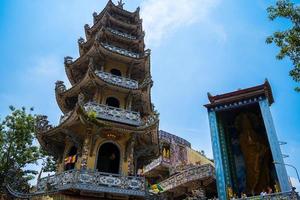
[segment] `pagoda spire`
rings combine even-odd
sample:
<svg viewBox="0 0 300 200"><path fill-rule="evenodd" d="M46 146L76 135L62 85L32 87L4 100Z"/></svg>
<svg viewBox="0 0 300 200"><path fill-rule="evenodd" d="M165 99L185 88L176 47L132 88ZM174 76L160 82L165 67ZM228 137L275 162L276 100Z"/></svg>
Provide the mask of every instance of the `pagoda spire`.
<svg viewBox="0 0 300 200"><path fill-rule="evenodd" d="M122 7L126 4L122 2L124 1L123 0L119 0L117 6L122 9L124 8Z"/></svg>

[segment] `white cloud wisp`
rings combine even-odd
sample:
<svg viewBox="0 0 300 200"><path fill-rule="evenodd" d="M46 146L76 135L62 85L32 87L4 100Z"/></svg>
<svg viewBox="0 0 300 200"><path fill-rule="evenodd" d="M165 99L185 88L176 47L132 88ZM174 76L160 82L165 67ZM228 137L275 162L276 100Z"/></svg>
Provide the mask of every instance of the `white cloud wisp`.
<svg viewBox="0 0 300 200"><path fill-rule="evenodd" d="M145 0L142 5L141 14L143 21L144 28L147 33L146 37L146 41L148 44L153 43L157 46L160 42L160 41L173 31L182 27L191 25L195 23L203 22L209 20L209 16L212 10L218 5L220 0L158 0Z"/></svg>

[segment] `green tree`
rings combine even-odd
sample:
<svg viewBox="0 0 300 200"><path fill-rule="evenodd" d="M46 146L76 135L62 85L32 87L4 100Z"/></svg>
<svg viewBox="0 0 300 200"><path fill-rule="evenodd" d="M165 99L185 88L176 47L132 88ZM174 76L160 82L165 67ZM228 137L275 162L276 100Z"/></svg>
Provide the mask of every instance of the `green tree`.
<svg viewBox="0 0 300 200"><path fill-rule="evenodd" d="M30 187L28 181L33 180L38 173L36 170L29 170L28 164L36 164L40 160L44 161L42 163L44 171L51 171L55 170L55 163L53 158L40 148L38 144L35 136L35 132L37 116L32 114L30 114L33 110L32 107L28 113L24 106L20 109L17 109L12 106L10 106L11 113L5 117L3 121L0 124L0 183L3 183L0 186L0 193L3 193L5 190L5 185L8 184L12 185L16 190L23 191L29 191Z"/></svg>
<svg viewBox="0 0 300 200"><path fill-rule="evenodd" d="M270 20L272 21L278 18L288 19L290 27L285 30L274 32L272 36L269 36L266 40L267 44L274 43L280 48L280 50L276 57L277 59L281 60L286 57L289 57L293 65L293 69L289 73L295 82L300 83L300 7L296 5L288 0L278 0L274 6L270 6L267 10ZM300 87L296 87L296 91L300 91Z"/></svg>
<svg viewBox="0 0 300 200"><path fill-rule="evenodd" d="M40 154L38 146L34 145L34 141L35 119L34 115L28 113L24 107L20 109L16 109L12 106L10 106L11 113L1 122L0 127L0 169L0 183L4 183L3 186L7 183L15 182L21 190L29 189L28 181L34 178L37 172L33 170L25 170L26 164L35 164L40 157ZM2 193L4 188L1 187ZM34 109L30 109L31 112Z"/></svg>

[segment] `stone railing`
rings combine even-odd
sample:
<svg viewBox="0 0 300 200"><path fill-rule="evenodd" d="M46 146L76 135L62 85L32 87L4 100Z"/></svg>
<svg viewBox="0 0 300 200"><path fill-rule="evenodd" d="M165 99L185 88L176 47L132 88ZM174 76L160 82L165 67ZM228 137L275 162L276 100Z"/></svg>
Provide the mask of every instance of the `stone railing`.
<svg viewBox="0 0 300 200"><path fill-rule="evenodd" d="M83 105L85 110L88 114L91 112L95 112L95 117L97 118L114 121L122 123L136 126L140 126L143 125L140 115L138 112L131 111L123 109L95 103L96 102L89 102Z"/></svg>
<svg viewBox="0 0 300 200"><path fill-rule="evenodd" d="M111 28L107 28L107 30L111 31L110 32L122 37L124 37L128 39L133 40L137 39L137 37L133 36L133 35L122 32Z"/></svg>
<svg viewBox="0 0 300 200"><path fill-rule="evenodd" d="M119 76L114 75L110 73L105 72L97 70L96 69L95 74L103 80L112 84L115 85L130 89L138 89L138 82L134 80L127 78Z"/></svg>
<svg viewBox="0 0 300 200"><path fill-rule="evenodd" d="M172 165L171 164L171 160L163 157L164 156L160 156L160 157L154 160L149 164L144 167L143 172L145 174L150 171L161 165L168 166Z"/></svg>
<svg viewBox="0 0 300 200"><path fill-rule="evenodd" d="M162 141L163 140L167 141L171 143L172 140L176 142L177 143L181 144L185 146L191 147L191 143L184 139L175 135L169 133L164 131L160 131L159 133L159 137Z"/></svg>
<svg viewBox="0 0 300 200"><path fill-rule="evenodd" d="M143 177L123 176L116 174L109 174L96 171L80 170L72 170L68 171L43 178L38 181L37 188L37 194L46 193L51 193L55 191L72 190L82 190L91 192L96 193L111 193L120 195L141 196L146 196L146 189L145 180Z"/></svg>
<svg viewBox="0 0 300 200"><path fill-rule="evenodd" d="M141 58L142 56L140 54L129 51L125 49L120 48L106 43L104 43L102 41L101 45L105 48L113 52L115 52L122 55L134 58Z"/></svg>
<svg viewBox="0 0 300 200"><path fill-rule="evenodd" d="M167 191L183 185L193 181L209 179L208 178L214 177L214 168L212 165L208 164L205 165L201 165L190 168L172 176L169 178L161 182L160 184L164 189L164 191Z"/></svg>
<svg viewBox="0 0 300 200"><path fill-rule="evenodd" d="M250 200L299 200L300 198L297 192L295 191L291 191L287 192L275 193L264 195L265 196L258 195L260 196L254 196L242 198L239 198L239 200L245 199Z"/></svg>

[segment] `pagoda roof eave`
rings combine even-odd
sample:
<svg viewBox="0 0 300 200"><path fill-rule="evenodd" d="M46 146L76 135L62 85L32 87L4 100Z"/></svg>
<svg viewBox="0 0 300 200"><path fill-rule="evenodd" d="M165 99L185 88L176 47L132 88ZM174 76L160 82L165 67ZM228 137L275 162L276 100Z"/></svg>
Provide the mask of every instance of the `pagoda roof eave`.
<svg viewBox="0 0 300 200"><path fill-rule="evenodd" d="M132 39L118 35L115 33L114 33L106 28L102 29L102 35L106 34L112 37L116 37L115 38L123 40L125 42L129 43L133 43L134 45L138 45L143 47L144 45L143 41L144 37L144 35L141 36L141 37L134 39Z"/></svg>
<svg viewBox="0 0 300 200"><path fill-rule="evenodd" d="M219 105L226 104L238 101L242 101L242 100L260 96L263 96L268 99L269 105L271 105L274 101L272 90L269 83L267 79L266 79L264 83L260 85L244 89L241 89L236 91L223 94L219 95L212 96L212 95L208 93L208 98L210 102L209 104L203 105L207 108L211 108Z"/></svg>
<svg viewBox="0 0 300 200"><path fill-rule="evenodd" d="M121 13L125 13L129 16L133 16L133 17L138 15L139 13L139 9L140 11L139 6L135 11L131 12L129 11L121 8L116 5L111 1L113 0L109 0L108 5L112 5L114 9L115 9L121 12Z"/></svg>
<svg viewBox="0 0 300 200"><path fill-rule="evenodd" d="M65 121L60 122L60 124L59 125L47 130L42 131L38 131L37 134L37 135L42 136L52 136L56 133L62 129L66 127L69 127L76 119L77 121L78 115L77 113L79 106L77 105L74 110L69 113L68 116L64 116L67 118L63 120Z"/></svg>
<svg viewBox="0 0 300 200"><path fill-rule="evenodd" d="M47 150L51 154L56 157L60 156L56 148L56 146L60 143L61 145L59 146L64 146L63 143L63 141L57 142L59 141L50 140L56 137L54 136L56 135L61 137L62 135L60 134L64 134L64 130L63 129L72 125L73 122L76 121L77 117L77 107L75 110L68 114L68 115L64 121L60 122L60 123L58 126L49 128L49 127L43 129L43 127L39 129L38 129L36 133L39 144L41 145L43 149ZM55 145L51 144L54 143L55 143Z"/></svg>
<svg viewBox="0 0 300 200"><path fill-rule="evenodd" d="M96 17L99 18L93 22L95 23L90 27L87 24L85 28L88 32L95 33L95 32L101 25L102 24L108 20L109 20L113 23L119 24L118 25L123 27L123 28L132 30L134 32L138 33L142 33L141 24L141 20L136 24L131 24L124 22L121 20L116 18L108 12L105 11L107 10L104 10L105 12L102 11L101 14L101 18Z"/></svg>
<svg viewBox="0 0 300 200"><path fill-rule="evenodd" d="M122 13L123 14L127 15L129 17L139 17L139 9L140 11L139 7L133 12L128 11L120 8L111 1L113 0L109 0L106 5L104 9L97 15L94 16L96 19L97 20L102 18L104 14L104 13L108 11L108 9L113 9L113 10L118 12L118 11Z"/></svg>

